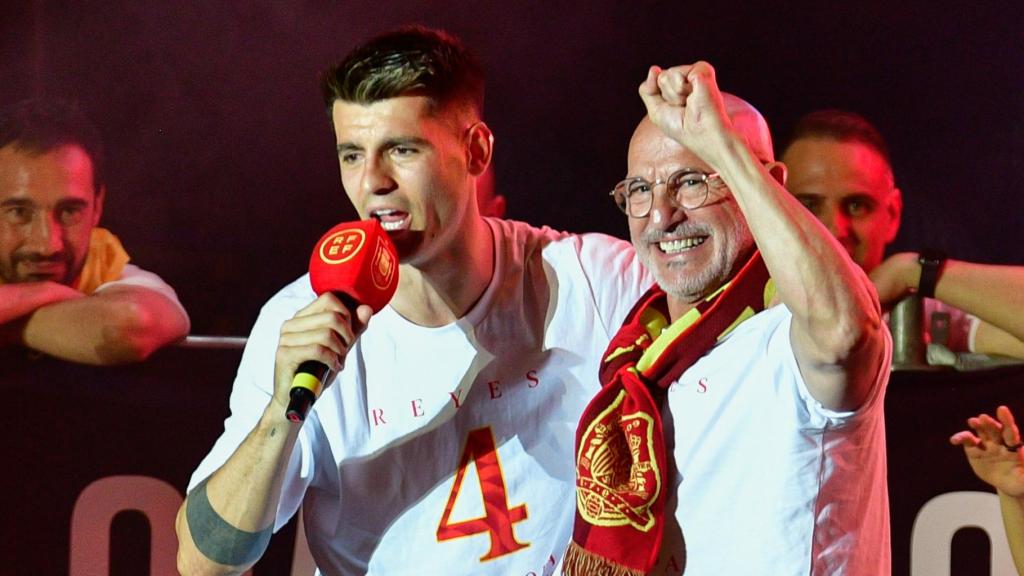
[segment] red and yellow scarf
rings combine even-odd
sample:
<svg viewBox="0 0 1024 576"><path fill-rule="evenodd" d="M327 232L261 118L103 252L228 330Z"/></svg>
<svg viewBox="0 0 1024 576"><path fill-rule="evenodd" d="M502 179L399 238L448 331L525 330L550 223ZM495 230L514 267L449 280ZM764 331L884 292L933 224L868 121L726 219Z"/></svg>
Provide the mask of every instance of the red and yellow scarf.
<svg viewBox="0 0 1024 576"><path fill-rule="evenodd" d="M583 412L576 436L577 510L573 536L562 567L567 576L644 576L655 564L659 555L664 525L667 462L660 412L665 389L680 378L681 374L744 320L765 309L775 293L760 254L756 251L735 278L670 325L666 294L656 285L639 300L606 350L599 377L603 387Z"/></svg>

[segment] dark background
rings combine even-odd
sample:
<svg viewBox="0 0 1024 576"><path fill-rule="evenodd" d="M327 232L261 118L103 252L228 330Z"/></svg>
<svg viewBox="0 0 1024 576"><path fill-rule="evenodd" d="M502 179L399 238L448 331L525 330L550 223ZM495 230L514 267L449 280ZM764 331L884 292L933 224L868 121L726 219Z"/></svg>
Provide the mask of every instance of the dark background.
<svg viewBox="0 0 1024 576"><path fill-rule="evenodd" d="M509 198L509 217L574 231L602 231L623 236L626 227L605 193L624 174L627 140L643 109L635 90L650 64L670 65L704 59L715 65L722 88L747 98L764 112L781 144L794 120L807 110L834 105L859 111L874 120L888 139L906 206L903 228L894 248L939 247L962 260L1021 264L1024 164L1024 2L1009 0L886 4L821 2L815 5L661 1L523 2L428 1L264 2L215 0L200 3L9 1L0 3L0 105L38 94L77 98L102 129L112 158L104 224L119 235L137 263L160 274L175 287L193 319L193 333L246 334L263 300L305 270L311 244L333 223L355 217L339 184L332 136L318 90L318 73L368 36L404 23L419 22L452 30L480 54L490 74L486 116L497 137L496 165L498 189Z"/></svg>

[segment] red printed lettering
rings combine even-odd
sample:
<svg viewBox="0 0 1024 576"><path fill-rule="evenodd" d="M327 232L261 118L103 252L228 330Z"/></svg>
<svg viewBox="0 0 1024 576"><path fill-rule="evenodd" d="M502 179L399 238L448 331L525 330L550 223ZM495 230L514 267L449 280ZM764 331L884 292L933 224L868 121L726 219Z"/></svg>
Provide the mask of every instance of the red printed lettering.
<svg viewBox="0 0 1024 576"><path fill-rule="evenodd" d="M499 387L501 382L496 380L488 382L488 386L490 391L490 395L491 399L501 398L502 394Z"/></svg>
<svg viewBox="0 0 1024 576"><path fill-rule="evenodd" d="M449 392L449 396L450 395L454 403L456 410L461 406L461 395L462 391L461 389L454 392Z"/></svg>
<svg viewBox="0 0 1024 576"><path fill-rule="evenodd" d="M383 409L372 409L371 412L374 422L374 427L379 425L388 423L383 419Z"/></svg>
<svg viewBox="0 0 1024 576"><path fill-rule="evenodd" d="M528 385L529 388L534 388L538 386L540 382L539 378L537 378L537 370L531 370L527 372L526 376L530 383Z"/></svg>
<svg viewBox="0 0 1024 576"><path fill-rule="evenodd" d="M412 411L414 417L420 417L424 415L424 412L422 408L422 399L416 399L411 401Z"/></svg>
<svg viewBox="0 0 1024 576"><path fill-rule="evenodd" d="M698 382L697 389L697 393L701 394L706 393L708 388L706 378L701 378Z"/></svg>
<svg viewBox="0 0 1024 576"><path fill-rule="evenodd" d="M446 541L486 533L490 536L490 546L488 552L479 561L487 561L527 548L530 544L518 542L514 533L514 524L527 519L527 511L525 503L509 508L508 496L492 430L488 427L469 432L451 491L437 530L437 541ZM452 522L451 515L462 486L466 471L471 462L475 466L482 495L484 516L467 520Z"/></svg>

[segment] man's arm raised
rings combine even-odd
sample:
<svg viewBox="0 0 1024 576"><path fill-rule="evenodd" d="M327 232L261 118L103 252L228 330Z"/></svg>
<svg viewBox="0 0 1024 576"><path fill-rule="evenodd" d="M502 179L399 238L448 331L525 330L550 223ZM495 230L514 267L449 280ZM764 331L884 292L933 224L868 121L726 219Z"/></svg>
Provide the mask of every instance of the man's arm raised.
<svg viewBox="0 0 1024 576"><path fill-rule="evenodd" d="M255 564L265 551L274 524L287 466L301 427L286 418L291 383L298 366L304 361L315 360L331 367L336 374L342 367L344 359L359 333L353 330L349 312L334 295L326 293L282 325L275 361L274 394L256 426L222 466L190 492L177 515L176 526L179 541L178 570L184 575L226 575L241 574ZM373 310L363 304L357 311L357 326L365 327Z"/></svg>
<svg viewBox="0 0 1024 576"><path fill-rule="evenodd" d="M884 363L885 345L879 306L871 283L827 230L783 187L785 167L777 163L763 164L754 153L749 142L759 134L745 134L733 127L724 98L717 86L713 68L705 62L663 70L653 67L639 89L650 117L665 133L711 164L732 191L777 286L778 295L794 315L791 338L800 370L812 395L828 409L857 409L868 397ZM757 113L730 101L739 113Z"/></svg>

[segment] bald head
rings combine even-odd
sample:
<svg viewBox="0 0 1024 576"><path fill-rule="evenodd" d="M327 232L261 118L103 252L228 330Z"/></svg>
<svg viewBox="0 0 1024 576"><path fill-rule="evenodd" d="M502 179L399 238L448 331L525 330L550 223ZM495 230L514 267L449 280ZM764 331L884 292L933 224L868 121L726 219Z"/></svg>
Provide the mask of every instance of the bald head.
<svg viewBox="0 0 1024 576"><path fill-rule="evenodd" d="M775 160L770 130L764 117L755 107L746 101L734 95L727 93L722 93L725 109L735 129L746 141L751 150L757 158L763 162L771 162ZM649 144L651 139L656 140L671 140L651 121L649 117L645 116L636 128L630 143L630 150L644 141Z"/></svg>
<svg viewBox="0 0 1024 576"><path fill-rule="evenodd" d="M756 108L744 100L731 94L723 93L723 97L726 110L736 130L746 139L749 146L757 158L764 162L774 161L774 155L771 134L766 120Z"/></svg>

